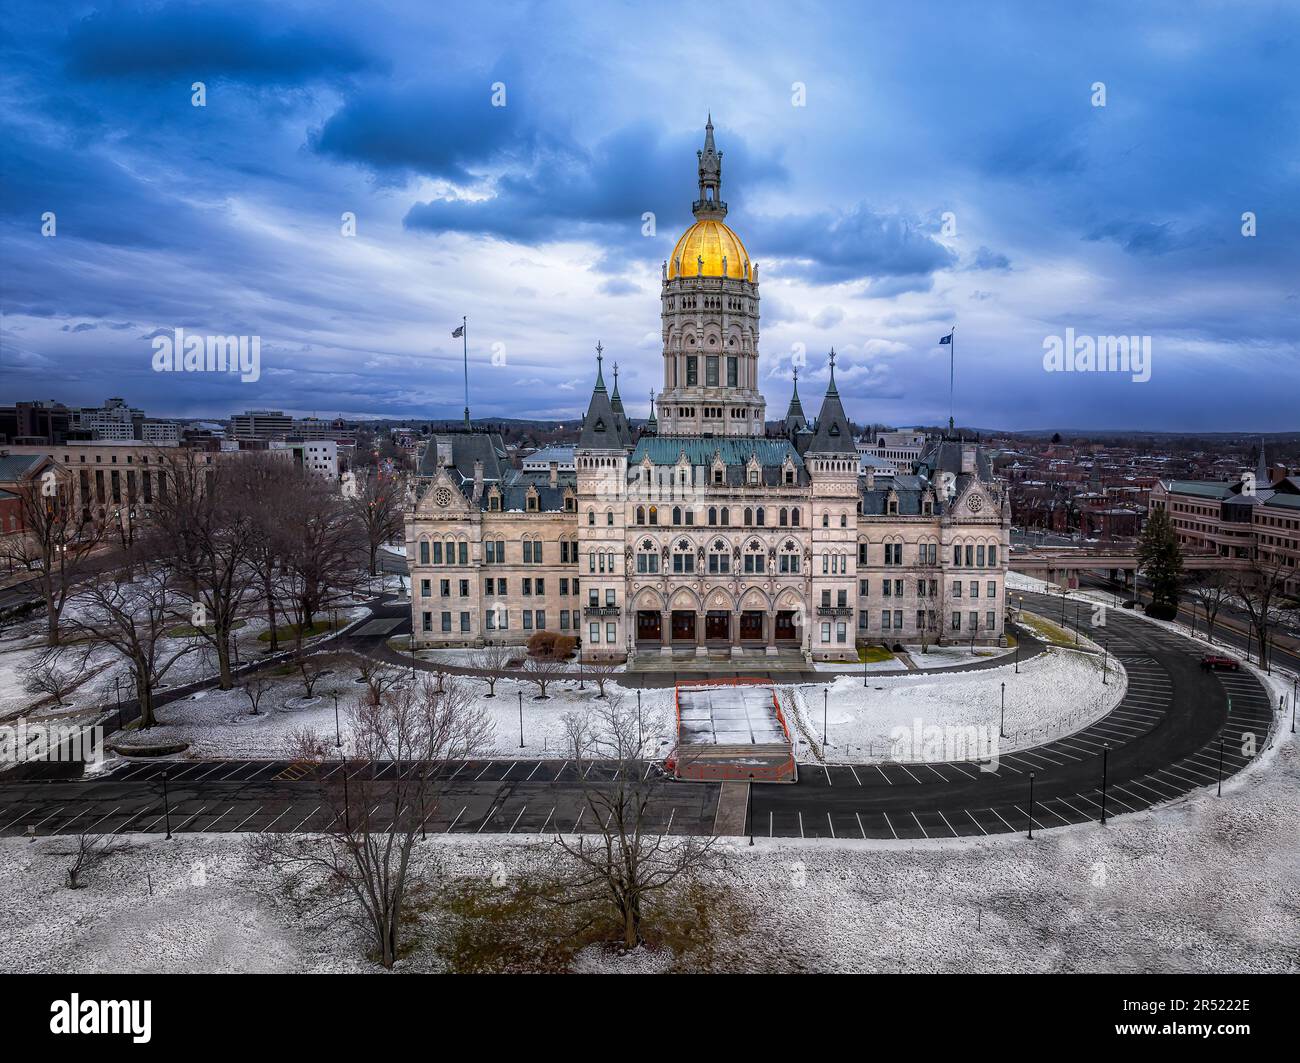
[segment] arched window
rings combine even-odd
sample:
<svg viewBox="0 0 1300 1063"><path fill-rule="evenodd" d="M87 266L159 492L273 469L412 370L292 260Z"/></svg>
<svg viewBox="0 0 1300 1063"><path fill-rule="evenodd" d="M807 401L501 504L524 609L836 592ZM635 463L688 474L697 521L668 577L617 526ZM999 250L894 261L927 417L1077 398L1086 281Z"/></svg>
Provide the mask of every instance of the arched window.
<svg viewBox="0 0 1300 1063"><path fill-rule="evenodd" d="M644 506L638 506L636 509L636 524L645 524L645 510Z"/></svg>
<svg viewBox="0 0 1300 1063"><path fill-rule="evenodd" d="M657 512L657 507L653 505L649 507L649 525L658 525Z"/></svg>
<svg viewBox="0 0 1300 1063"><path fill-rule="evenodd" d="M753 524L753 511L751 507L745 507L743 512L744 526L750 526Z"/></svg>
<svg viewBox="0 0 1300 1063"><path fill-rule="evenodd" d="M781 507L779 511L779 526L784 527L788 525L788 509L785 507Z"/></svg>
<svg viewBox="0 0 1300 1063"><path fill-rule="evenodd" d="M588 509L588 522L589 526L594 526L596 522L595 519L595 514L594 510Z"/></svg>
<svg viewBox="0 0 1300 1063"><path fill-rule="evenodd" d="M721 522L722 526L729 526L729 509L726 507L721 507Z"/></svg>
<svg viewBox="0 0 1300 1063"><path fill-rule="evenodd" d="M756 524L759 526L765 526L765 512L764 507L759 506L756 510Z"/></svg>
<svg viewBox="0 0 1300 1063"><path fill-rule="evenodd" d="M614 514L612 510L607 510L606 514L607 520L607 525L611 526L615 524Z"/></svg>
<svg viewBox="0 0 1300 1063"><path fill-rule="evenodd" d="M829 513L824 511L822 515L821 523L824 528L829 526Z"/></svg>
<svg viewBox="0 0 1300 1063"><path fill-rule="evenodd" d="M680 507L673 507L672 512L672 523L674 526L682 524L682 512Z"/></svg>
<svg viewBox="0 0 1300 1063"><path fill-rule="evenodd" d="M791 526L796 527L800 526L800 509L796 507L791 509Z"/></svg>
<svg viewBox="0 0 1300 1063"><path fill-rule="evenodd" d="M708 507L708 524L714 527L717 523L717 507Z"/></svg>

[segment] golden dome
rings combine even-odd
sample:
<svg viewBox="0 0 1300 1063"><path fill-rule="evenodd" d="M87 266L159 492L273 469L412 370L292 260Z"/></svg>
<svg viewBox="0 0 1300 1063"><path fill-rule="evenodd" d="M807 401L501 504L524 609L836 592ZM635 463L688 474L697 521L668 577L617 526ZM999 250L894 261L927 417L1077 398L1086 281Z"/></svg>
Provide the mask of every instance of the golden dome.
<svg viewBox="0 0 1300 1063"><path fill-rule="evenodd" d="M721 277L723 273L723 259L726 258L726 276L735 279L752 280L752 268L747 251L740 239L724 222L714 219L703 219L695 222L679 239L668 262L668 278L696 276L699 271L698 259L703 258L702 276Z"/></svg>

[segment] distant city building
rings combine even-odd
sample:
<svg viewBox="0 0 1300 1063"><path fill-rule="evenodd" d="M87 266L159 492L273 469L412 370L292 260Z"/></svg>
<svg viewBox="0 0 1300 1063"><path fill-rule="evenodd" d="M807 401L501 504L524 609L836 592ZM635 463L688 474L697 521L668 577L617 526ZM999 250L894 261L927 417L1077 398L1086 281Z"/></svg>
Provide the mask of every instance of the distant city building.
<svg viewBox="0 0 1300 1063"><path fill-rule="evenodd" d="M855 446L859 454L879 458L891 463L898 469L907 473L913 473L915 464L925 449L927 438L925 434L918 431L882 431L872 435L862 437Z"/></svg>
<svg viewBox="0 0 1300 1063"><path fill-rule="evenodd" d="M558 471L571 473L576 471L574 446L552 446L544 448L524 457L521 462L523 470L527 472L546 472L553 461L556 465Z"/></svg>
<svg viewBox="0 0 1300 1063"><path fill-rule="evenodd" d="M234 414L230 419L230 436L235 439L282 439L292 434L294 430L294 419L280 410L250 410L240 414Z"/></svg>
<svg viewBox="0 0 1300 1063"><path fill-rule="evenodd" d="M289 457L297 467L331 481L337 481L340 472L339 465L338 444L332 440L319 440L308 442L288 442L272 441L269 447L269 453Z"/></svg>
<svg viewBox="0 0 1300 1063"><path fill-rule="evenodd" d="M1278 563L1292 570L1285 583L1286 594L1300 596L1300 478L1284 469L1270 470L1265 460L1262 440L1257 470L1242 474L1240 479L1229 482L1161 480L1150 491L1150 509L1167 512L1183 550L1213 553L1225 558L1258 560L1266 564Z"/></svg>

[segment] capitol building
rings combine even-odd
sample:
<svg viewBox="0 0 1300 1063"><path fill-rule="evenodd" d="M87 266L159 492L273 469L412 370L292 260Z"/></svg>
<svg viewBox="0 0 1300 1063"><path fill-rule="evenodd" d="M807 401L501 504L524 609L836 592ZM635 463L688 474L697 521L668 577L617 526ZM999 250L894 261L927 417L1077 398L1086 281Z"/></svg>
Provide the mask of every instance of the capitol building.
<svg viewBox="0 0 1300 1063"><path fill-rule="evenodd" d="M859 451L837 387L831 352L827 387L815 419L806 417L796 388L783 419L769 423L759 380L760 269L726 219L721 160L710 120L699 156L694 219L661 269L663 387L645 426L632 429L619 394L616 369L607 387L603 351L597 348L594 386L572 460L511 466L499 434L468 429L432 436L421 456L405 516L414 634L418 646L475 646L491 640L522 644L539 629L578 637L584 660L621 660L646 656L725 659L767 658L764 667L811 660L858 660L858 645L995 644L1003 642L1010 513L1005 487L994 480L987 455L975 443L953 438L928 441L910 467L882 475Z"/></svg>

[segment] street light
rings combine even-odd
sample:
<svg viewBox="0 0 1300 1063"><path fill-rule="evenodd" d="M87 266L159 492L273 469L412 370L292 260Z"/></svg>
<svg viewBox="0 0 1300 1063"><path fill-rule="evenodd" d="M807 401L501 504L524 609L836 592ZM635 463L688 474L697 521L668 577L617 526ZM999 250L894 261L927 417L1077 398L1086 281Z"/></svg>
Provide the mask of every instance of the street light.
<svg viewBox="0 0 1300 1063"><path fill-rule="evenodd" d="M1006 685L1003 681L1001 684L1001 709L1000 732L1000 737L1005 737L1005 689Z"/></svg>
<svg viewBox="0 0 1300 1063"><path fill-rule="evenodd" d="M747 790L747 817L749 829L749 847L754 845L753 823L752 812L752 788L754 780L754 776L751 772L749 775L749 787Z"/></svg>
<svg viewBox="0 0 1300 1063"><path fill-rule="evenodd" d="M1219 743L1218 773L1217 788L1217 792L1216 796L1221 796L1224 743L1222 734L1220 734ZM1231 699L1229 699L1229 716L1231 712Z"/></svg>
<svg viewBox="0 0 1300 1063"><path fill-rule="evenodd" d="M1108 758L1109 744L1107 742L1103 744L1103 772L1101 792L1101 816L1100 821L1101 825L1105 825L1107 817L1106 810L1108 767Z"/></svg>
<svg viewBox="0 0 1300 1063"><path fill-rule="evenodd" d="M823 727L823 749L825 749L827 742L827 721L828 699L828 687L823 690L824 696Z"/></svg>
<svg viewBox="0 0 1300 1063"><path fill-rule="evenodd" d="M1029 788L1029 830L1028 835L1029 839L1033 839L1033 832L1034 820L1033 816L1034 808L1034 788L1035 772L1031 771L1029 778L1030 787Z"/></svg>
<svg viewBox="0 0 1300 1063"><path fill-rule="evenodd" d="M522 691L517 691L519 711L520 739L520 749L524 748L523 714L522 711Z"/></svg>
<svg viewBox="0 0 1300 1063"><path fill-rule="evenodd" d="M172 840L172 835L170 829L168 784L168 774L165 768L162 773L164 805L165 835L165 840Z"/></svg>
<svg viewBox="0 0 1300 1063"><path fill-rule="evenodd" d="M338 703L338 694L336 690L333 694L334 704L334 710L336 726L336 748L341 748L341 733L339 720Z"/></svg>

